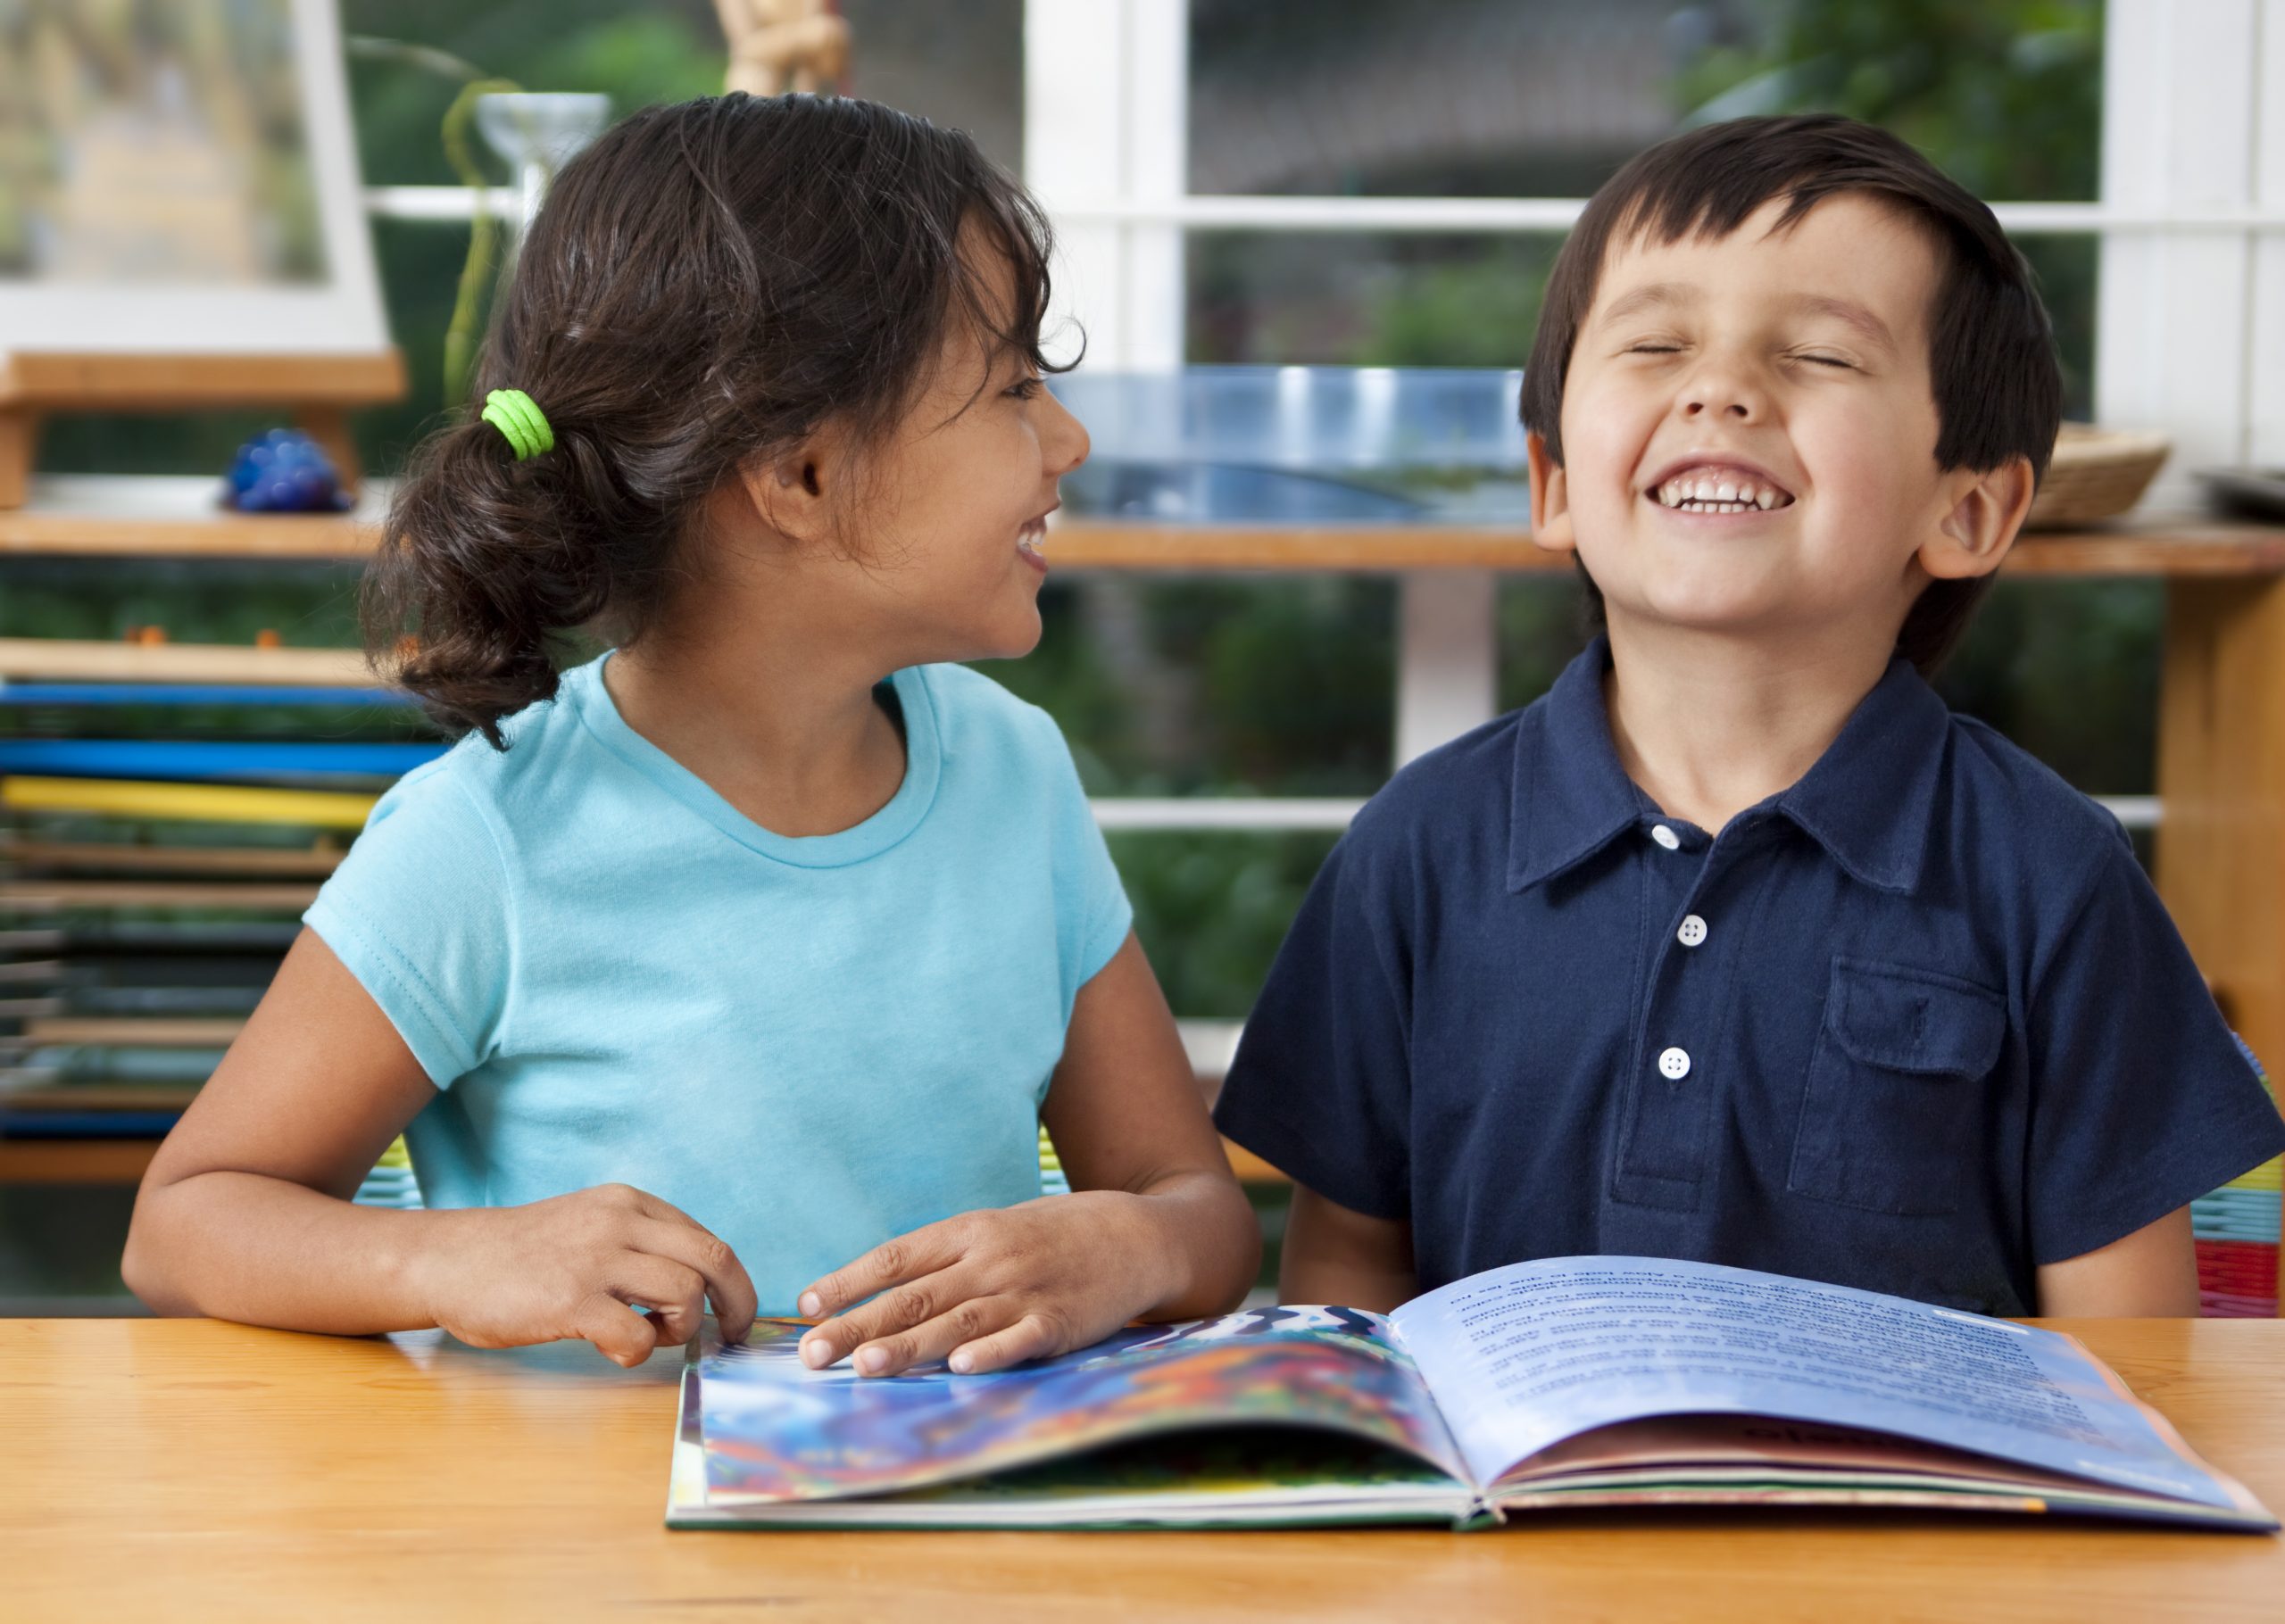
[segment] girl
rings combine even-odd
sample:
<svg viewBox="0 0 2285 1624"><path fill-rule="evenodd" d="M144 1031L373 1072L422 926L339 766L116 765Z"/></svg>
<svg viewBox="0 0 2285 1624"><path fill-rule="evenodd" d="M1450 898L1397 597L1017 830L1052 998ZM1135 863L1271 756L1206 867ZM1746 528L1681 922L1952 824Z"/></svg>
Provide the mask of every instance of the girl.
<svg viewBox="0 0 2285 1624"><path fill-rule="evenodd" d="M370 629L402 682L463 740L392 790L312 909L267 998L148 1170L122 1263L129 1286L155 1309L344 1334L436 1325L478 1346L583 1337L625 1366L694 1334L707 1301L733 1340L761 1313L816 1318L803 1356L883 1375L925 1359L979 1371L1084 1345L1134 1318L1185 1318L1230 1307L1252 1277L1259 1247L1059 734L1047 717L951 661L1026 654L1038 641L1043 522L1087 435L1040 385L1049 233L1034 203L964 137L863 101L733 95L639 112L565 169L524 246L486 350L485 418L438 432L414 462L367 584ZM345 1199L401 1129L433 1211L372 1211ZM1037 1199L1035 1134L1043 1117L1079 1194ZM617 648L559 675L549 655L564 634L595 626Z"/></svg>

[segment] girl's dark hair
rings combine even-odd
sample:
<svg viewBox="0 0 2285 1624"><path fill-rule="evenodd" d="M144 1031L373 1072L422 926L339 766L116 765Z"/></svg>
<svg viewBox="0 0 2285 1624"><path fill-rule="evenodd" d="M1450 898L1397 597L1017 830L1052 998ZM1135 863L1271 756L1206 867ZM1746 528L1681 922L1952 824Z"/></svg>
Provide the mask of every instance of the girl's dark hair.
<svg viewBox="0 0 2285 1624"><path fill-rule="evenodd" d="M565 633L594 625L630 642L653 621L698 505L738 465L785 452L832 419L862 445L884 438L926 383L951 323L966 323L987 351L1010 345L1046 372L1039 335L1049 296L1050 229L1037 205L965 135L861 99L734 95L644 110L610 129L558 175L498 302L472 394L512 386L531 395L554 431L554 449L519 463L503 435L474 416L436 431L415 453L364 584L364 625L376 660L453 733L476 729L503 749L499 719L556 691L552 650ZM960 252L966 225L1014 269L1012 306L994 309L981 271Z"/></svg>
<svg viewBox="0 0 2285 1624"><path fill-rule="evenodd" d="M1639 153L1596 193L1557 257L1523 384L1521 418L1561 464L1560 416L1566 373L1614 236L1670 244L1687 235L1727 237L1772 199L1786 200L1774 229L1782 231L1829 195L1866 194L1900 211L1936 244L1941 268L1930 303L1931 371L1940 427L1933 453L1940 469L1991 471L2021 455L2042 478L2053 449L2061 415L2062 385L2049 321L2030 269L1986 206L1894 134L1836 114L1735 119L1682 134ZM1900 630L1896 651L1931 673L1955 645L1992 577L1934 582L1924 589Z"/></svg>

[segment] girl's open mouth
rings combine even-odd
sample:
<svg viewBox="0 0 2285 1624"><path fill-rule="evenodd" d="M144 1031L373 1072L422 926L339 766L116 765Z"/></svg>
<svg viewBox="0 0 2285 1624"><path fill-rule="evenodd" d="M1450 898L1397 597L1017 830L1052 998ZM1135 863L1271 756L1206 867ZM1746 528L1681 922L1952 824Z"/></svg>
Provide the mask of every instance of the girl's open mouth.
<svg viewBox="0 0 2285 1624"><path fill-rule="evenodd" d="M1046 571L1047 564L1043 555L1046 526L1044 516L1027 521L1018 533L1018 552L1029 563L1043 571Z"/></svg>

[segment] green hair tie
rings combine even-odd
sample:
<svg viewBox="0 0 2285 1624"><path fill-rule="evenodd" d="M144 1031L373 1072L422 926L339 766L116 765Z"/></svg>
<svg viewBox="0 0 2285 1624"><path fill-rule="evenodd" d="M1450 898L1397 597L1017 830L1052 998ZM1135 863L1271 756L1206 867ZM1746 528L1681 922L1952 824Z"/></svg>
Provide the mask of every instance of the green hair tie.
<svg viewBox="0 0 2285 1624"><path fill-rule="evenodd" d="M539 408L525 392L514 389L496 389L489 393L480 418L496 427L511 445L519 462L553 449L553 432Z"/></svg>

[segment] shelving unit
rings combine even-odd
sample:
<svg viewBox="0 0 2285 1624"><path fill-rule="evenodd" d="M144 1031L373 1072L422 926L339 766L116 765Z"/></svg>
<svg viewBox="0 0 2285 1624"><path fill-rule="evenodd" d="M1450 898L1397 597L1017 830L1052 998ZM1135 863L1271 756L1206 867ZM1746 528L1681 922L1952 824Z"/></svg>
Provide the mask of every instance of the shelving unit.
<svg viewBox="0 0 2285 1624"><path fill-rule="evenodd" d="M389 492L385 482L370 481L358 508L341 515L245 515L216 508L212 480L157 475L36 477L25 507L0 512L0 557L357 561L370 552ZM1172 525L1063 518L1051 518L1046 551L1051 568L1154 572L1276 571L1392 573L1449 569L1561 573L1572 568L1567 556L1541 551L1517 528L1445 525ZM2181 514L2147 518L2113 529L2027 534L2019 542L2005 569L2011 577L2239 577L2285 575L2285 526Z"/></svg>
<svg viewBox="0 0 2285 1624"><path fill-rule="evenodd" d="M2189 516L2156 516L2108 529L2024 536L2006 566L2010 579L2162 579L2169 595L2160 709L2156 879L2229 1017L2259 1055L2285 1057L2285 526ZM1046 553L1056 569L1181 573L1361 572L1446 582L1463 594L1500 574L1562 574L1573 567L1515 529L1434 525L1166 525L1065 518L1051 525ZM374 481L354 511L337 516L245 516L215 508L213 481L151 476L36 478L25 507L0 512L0 559L46 558L355 562L371 551L388 490ZM0 638L0 682L32 679L368 685L373 680L355 650L95 643ZM148 1142L55 1139L0 1142L0 1182L73 1182L137 1179L148 1157ZM15 907L154 893L153 882L53 879L0 883L0 904ZM278 874L259 888L262 899L282 907L308 891ZM1198 1051L1228 1048L1228 1028L1189 1033ZM212 890L179 877L155 884L186 899ZM1242 1175L1275 1181L1276 1172L1242 1154ZM252 900L256 888L241 884L230 894Z"/></svg>

